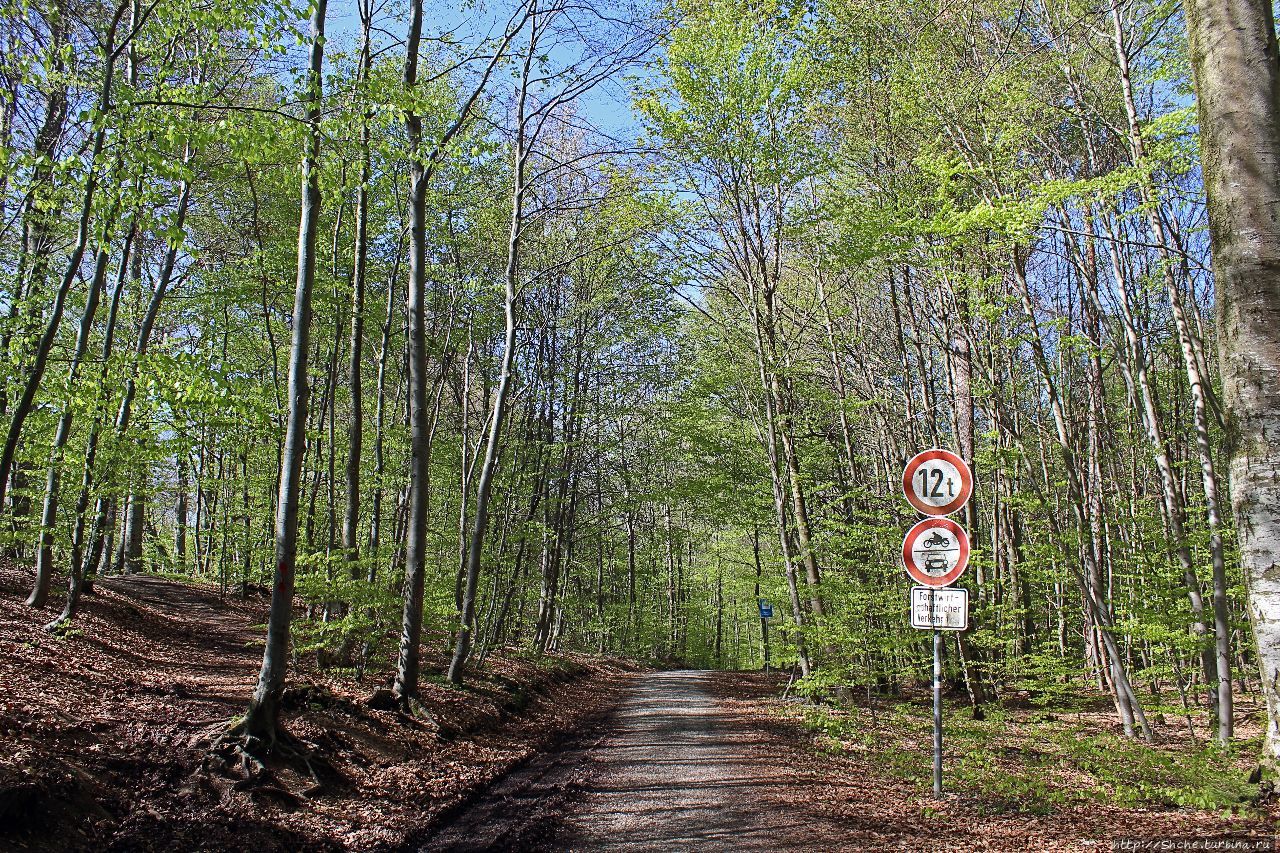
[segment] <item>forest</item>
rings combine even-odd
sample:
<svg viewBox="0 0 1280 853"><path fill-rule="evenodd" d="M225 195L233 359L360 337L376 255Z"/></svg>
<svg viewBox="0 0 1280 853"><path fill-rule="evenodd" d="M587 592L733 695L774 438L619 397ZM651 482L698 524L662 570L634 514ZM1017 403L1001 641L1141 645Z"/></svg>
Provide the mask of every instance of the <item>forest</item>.
<svg viewBox="0 0 1280 853"><path fill-rule="evenodd" d="M926 448L951 449L974 470L973 497L954 519L969 532L969 629L943 636L948 715L977 723L1017 706L1050 717L1091 702L1093 726L1138 749L1189 749L1199 781L1229 777L1265 814L1280 747L1280 76L1272 8L1261 0L696 0L497 0L451 8L409 0L0 0L0 537L10 609L6 673L44 679L22 650L40 647L64 662L95 637L94 601L126 589L194 589L249 609L255 671L205 747L259 777L277 760L306 760L305 736L288 722L298 686L321 678L408 720L436 718L435 696L467 696L512 664L774 673L767 691L800 699L807 726L833 733L844 717L929 687L934 637L909 625L902 536L918 517L903 495L903 463ZM1240 802L1220 792L1173 805L1232 811Z"/></svg>

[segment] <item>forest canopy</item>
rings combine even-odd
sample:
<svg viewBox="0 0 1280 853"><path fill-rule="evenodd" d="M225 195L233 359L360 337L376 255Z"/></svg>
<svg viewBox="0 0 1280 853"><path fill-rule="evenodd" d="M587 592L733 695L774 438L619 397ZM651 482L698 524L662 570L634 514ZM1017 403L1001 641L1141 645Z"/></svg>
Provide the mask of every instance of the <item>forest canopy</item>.
<svg viewBox="0 0 1280 853"><path fill-rule="evenodd" d="M976 3L743 0L655 3L525 0L445 13L414 3L231 0L0 0L0 546L31 571L30 606L50 607L52 589L69 589L48 630L66 632L95 576L148 571L217 583L227 594L274 596L261 678L242 733L271 738L290 653L358 679L394 660L396 701L413 710L424 645L449 650L453 683L497 649L592 652L703 668L794 668L802 695L887 691L928 676L932 637L909 626L901 536L917 517L902 495L902 464L926 447L955 450L975 471L974 497L956 518L970 533L970 630L947 636L946 676L974 706L1012 695L1045 705L1080 689L1107 695L1126 734L1156 737L1162 710L1203 716L1223 743L1232 739L1233 694L1259 689L1259 664L1228 487L1230 408L1224 400L1200 131L1185 13L1179 4L1141 0Z"/></svg>

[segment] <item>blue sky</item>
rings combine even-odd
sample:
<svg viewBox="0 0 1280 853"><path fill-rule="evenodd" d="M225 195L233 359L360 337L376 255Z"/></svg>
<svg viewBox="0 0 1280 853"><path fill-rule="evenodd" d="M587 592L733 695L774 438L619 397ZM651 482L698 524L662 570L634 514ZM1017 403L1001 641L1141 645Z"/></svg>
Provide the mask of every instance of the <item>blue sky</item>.
<svg viewBox="0 0 1280 853"><path fill-rule="evenodd" d="M484 3L451 0L431 3L424 6L424 39L450 32L455 40L464 44L477 44L499 32L514 8L514 1ZM580 114L588 123L611 136L634 138L640 130L625 82L621 79L611 79L580 98L578 104ZM330 41L340 48L354 48L360 34L360 22L356 0L329 0L326 31ZM403 2L389 3L376 21L386 31L381 38L391 56L403 56L403 47L390 43L392 37L401 41L405 25ZM551 61L572 61L564 48L550 51Z"/></svg>

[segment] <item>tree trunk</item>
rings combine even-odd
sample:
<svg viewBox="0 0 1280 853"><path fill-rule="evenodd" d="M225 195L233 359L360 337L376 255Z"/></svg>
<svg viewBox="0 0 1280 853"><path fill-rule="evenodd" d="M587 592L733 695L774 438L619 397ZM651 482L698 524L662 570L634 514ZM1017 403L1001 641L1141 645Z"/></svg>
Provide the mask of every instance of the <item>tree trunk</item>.
<svg viewBox="0 0 1280 853"><path fill-rule="evenodd" d="M74 392L81 364L87 351L94 320L106 279L109 257L108 250L104 247L98 250L86 305L83 310L66 382L63 410L59 419L49 460L37 555L35 584L26 604L33 607L44 607L52 576L53 540L58 511L60 484L64 452L69 439L74 412L71 396ZM130 239L126 238L121 257L121 271L127 269ZM57 621L46 627L57 626Z"/></svg>
<svg viewBox="0 0 1280 853"><path fill-rule="evenodd" d="M275 567L265 650L257 686L240 726L246 738L265 741L269 748L275 741L288 657L288 646L293 607L297 545L298 513L309 396L308 363L312 317L312 292L316 262L316 242L322 202L319 179L320 122L325 18L327 0L313 0L309 72L305 99L307 130L303 159L297 271L288 382L289 401L285 441L280 475L275 536Z"/></svg>
<svg viewBox="0 0 1280 853"><path fill-rule="evenodd" d="M49 32L49 86L44 105L44 117L32 143L33 165L29 189L23 201L22 244L7 312L9 321L0 335L0 353L9 351L15 327L19 327L21 337L39 317L28 309L28 302L43 291L48 271L53 226L61 219L61 198L54 190L53 175L58 144L63 134L68 112L68 89L64 51L68 27L63 2L53 2L44 18ZM6 376L0 389L0 413L7 410L10 378ZM17 106L16 98L9 98L7 104L10 121ZM29 315L17 322L25 309Z"/></svg>
<svg viewBox="0 0 1280 853"><path fill-rule="evenodd" d="M352 308L350 330L348 378L350 415L348 434L348 452L345 472L346 504L343 522L342 545L345 556L351 565L352 578L358 576L359 545L358 541L361 459L363 435L363 399L361 382L362 374L364 304L368 243L368 186L370 179L370 116L367 110L362 116L360 128L360 169L356 203L356 230L352 279ZM362 3L361 8L362 30L359 83L367 83L371 61L370 29L372 22L372 10Z"/></svg>
<svg viewBox="0 0 1280 853"><path fill-rule="evenodd" d="M1232 736L1233 718L1231 686L1229 622L1226 615L1226 589L1225 562L1221 537L1217 481L1208 428L1206 385L1187 320L1155 189L1145 173L1140 183L1150 236L1160 255L1166 288L1176 327L1193 404L1193 420L1206 504L1212 566L1214 626L1213 649L1206 644L1203 617L1197 614L1197 633L1201 634L1201 658L1211 705L1217 714L1219 742L1226 744ZM1130 147L1135 165L1142 166L1146 158L1145 143L1141 132L1131 80L1129 57L1119 5L1113 1L1111 9L1114 43L1127 116ZM1198 577L1196 597L1200 595Z"/></svg>
<svg viewBox="0 0 1280 853"><path fill-rule="evenodd" d="M175 511L175 560L179 571L186 570L187 540L188 492L189 486L187 453L185 448L179 448L175 459L176 467L177 493ZM250 547L246 538L246 551ZM245 475L247 491L247 470Z"/></svg>
<svg viewBox="0 0 1280 853"><path fill-rule="evenodd" d="M461 682L463 667L470 653L475 627L475 602L494 473L497 466L506 404L515 364L517 289L526 186L528 151L526 106L530 71L534 61L539 32L537 0L531 0L528 12L531 22L528 50L524 57L517 97L514 179L504 281L504 343L499 384L495 396L483 463L477 488L475 513L467 556L467 568L462 600L461 619L448 675L449 680L456 684Z"/></svg>
<svg viewBox="0 0 1280 853"><path fill-rule="evenodd" d="M109 521L115 517L114 500L104 495L96 501L94 520L88 540L88 557L82 560L80 543L84 513L94 477L92 470L97 443L97 428L91 434L77 510L76 530L73 539L70 592L61 619L70 619L78 604L79 596L96 571L107 533L111 528ZM133 402L137 387L137 372L149 346L150 339L162 302L174 277L178 247L171 244L165 254L158 279L141 322L120 405L114 425L117 442L124 440L130 422ZM182 180L174 221L175 227L182 231L190 201L191 186L190 181ZM103 373L104 379L114 335L115 318L123 282L121 281L114 296L104 349ZM195 155L189 144L184 153L184 165ZM141 527L139 527L137 555L141 554ZM138 278L140 274L136 268L133 277Z"/></svg>
<svg viewBox="0 0 1280 853"><path fill-rule="evenodd" d="M420 644L427 537L428 477L427 346L425 325L426 299L425 287L426 259L425 233L427 174L421 151L422 125L420 116L410 110L405 119L410 148L409 248L409 281L407 294L410 440L411 445L409 518L405 546L404 606L394 691L406 707L416 700L420 662ZM404 73L404 87L412 93L416 85L422 24L422 1L414 0L411 7Z"/></svg>
<svg viewBox="0 0 1280 853"><path fill-rule="evenodd" d="M1185 0L1192 67L1197 88L1204 181L1207 195L1218 310L1220 357L1233 508L1269 720L1264 745L1264 762L1274 770L1280 758L1280 220L1275 213L1280 207L1280 64L1272 6L1263 0Z"/></svg>
<svg viewBox="0 0 1280 853"><path fill-rule="evenodd" d="M1100 639L1105 650L1116 706L1126 735L1132 736L1137 732L1150 741L1152 733L1131 686L1120 650L1111 631L1111 610L1101 588L1098 569L1093 557L1094 549L1086 544L1082 550L1084 569L1075 573L1085 606L1086 614L1099 630ZM1067 481L1068 500L1071 506L1078 533L1082 539L1090 533L1082 485L1062 403L1045 354L1034 308L1025 276L1024 260L1015 249L1012 272L1031 331L1029 339L1034 362L1050 406L1058 447Z"/></svg>
<svg viewBox="0 0 1280 853"><path fill-rule="evenodd" d="M371 584L376 576L381 549L385 459L384 447L386 396L386 379L390 340L395 301L395 284L399 274L399 260L402 255L399 245L391 276L388 282L388 292L379 348L376 387L376 400L374 420L374 481L371 511L369 544L370 564L366 577Z"/></svg>
<svg viewBox="0 0 1280 853"><path fill-rule="evenodd" d="M0 506L3 506L17 449L26 419L34 408L35 397L40 387L61 321L67 297L78 276L80 265L89 244L93 205L99 180L98 165L105 142L106 122L101 122L93 134L75 239L64 273L50 308L44 331L39 340L19 399L12 413L0 457ZM115 60L118 55L116 36L129 2L118 2L103 41L102 82L95 109L102 115L111 111Z"/></svg>

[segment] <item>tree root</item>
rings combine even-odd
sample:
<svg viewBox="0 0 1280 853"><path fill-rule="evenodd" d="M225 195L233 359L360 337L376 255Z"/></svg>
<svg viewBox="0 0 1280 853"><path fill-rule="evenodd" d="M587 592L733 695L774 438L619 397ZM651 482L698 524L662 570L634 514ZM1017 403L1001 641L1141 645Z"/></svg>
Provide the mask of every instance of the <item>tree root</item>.
<svg viewBox="0 0 1280 853"><path fill-rule="evenodd" d="M276 739L273 733L271 740L267 742L248 732L243 720L238 720L208 745L202 768L206 773L213 769L225 772L233 763L237 764L246 781L259 776L267 771L264 758L273 751Z"/></svg>
<svg viewBox="0 0 1280 853"><path fill-rule="evenodd" d="M42 627L45 632L57 635L61 635L71 629L72 621L72 617L68 615L62 614Z"/></svg>
<svg viewBox="0 0 1280 853"><path fill-rule="evenodd" d="M414 696L403 696L390 689L379 688L363 701L364 705L375 710L398 713L404 716L409 722L419 726L425 724L438 730L441 728L433 714Z"/></svg>
<svg viewBox="0 0 1280 853"><path fill-rule="evenodd" d="M249 732L243 720L238 720L211 743L201 767L206 772L213 770L227 771L235 765L243 777L236 785L237 790L249 789L254 781L270 775L266 761L267 757L279 757L286 761L302 758L310 771L310 761L306 761L306 753L293 746L293 738L275 731L266 739ZM315 778L315 771L310 774Z"/></svg>
<svg viewBox="0 0 1280 853"><path fill-rule="evenodd" d="M435 723L434 717L428 709L414 696L403 696L398 697L401 713L414 719L431 723Z"/></svg>
<svg viewBox="0 0 1280 853"><path fill-rule="evenodd" d="M249 732L243 719L239 719L208 744L200 771L207 776L214 774L240 777L232 786L233 790L273 796L296 808L302 800L283 786L267 763L269 759L276 759L303 769L313 784L307 788L306 796L313 796L328 787L322 774L334 777L341 775L329 763L317 755L302 742L282 730L272 731L266 739Z"/></svg>

